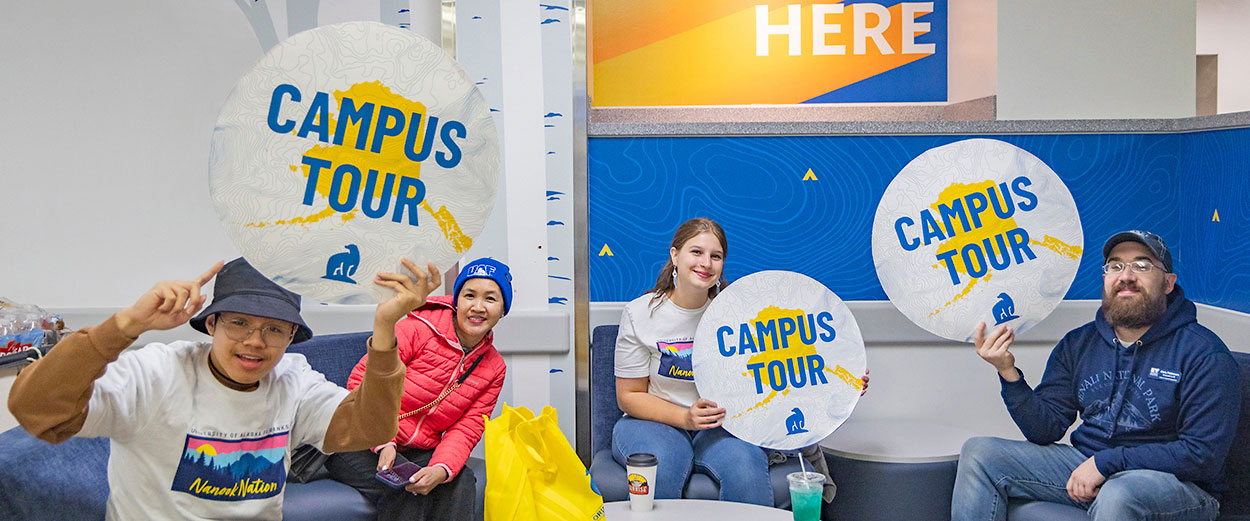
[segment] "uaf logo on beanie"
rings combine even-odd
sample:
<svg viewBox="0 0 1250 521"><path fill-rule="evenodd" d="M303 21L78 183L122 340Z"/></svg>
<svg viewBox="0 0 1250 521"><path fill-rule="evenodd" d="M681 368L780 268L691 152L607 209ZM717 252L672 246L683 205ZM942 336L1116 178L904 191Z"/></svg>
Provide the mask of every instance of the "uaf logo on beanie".
<svg viewBox="0 0 1250 521"><path fill-rule="evenodd" d="M493 280L499 287L504 302L504 314L506 315L510 309L512 298L512 289L510 271L506 264L491 258L480 258L469 263L461 270L453 285L453 306L458 305L459 295L464 284L469 278L487 278Z"/></svg>

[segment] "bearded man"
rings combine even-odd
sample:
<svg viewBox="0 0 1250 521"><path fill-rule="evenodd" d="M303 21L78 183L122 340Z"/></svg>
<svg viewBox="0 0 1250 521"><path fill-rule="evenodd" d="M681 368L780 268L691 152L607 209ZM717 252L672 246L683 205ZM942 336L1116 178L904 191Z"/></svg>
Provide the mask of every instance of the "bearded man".
<svg viewBox="0 0 1250 521"><path fill-rule="evenodd" d="M1113 235L1103 246L1103 299L1094 321L1069 332L1053 350L1039 385L1030 389L1010 350L1015 331L1005 325L988 332L982 322L973 336L978 355L998 370L1003 398L1009 412L1028 442L984 437L969 439L962 448L952 501L952 520L1005 520L1009 497L1067 504L1087 509L1093 519L1121 520L1148 519L1214 520L1219 512L1218 496L1226 489L1223 466L1237 427L1240 402L1237 364L1216 334L1196 322L1196 306L1186 298L1173 270L1171 253L1159 235L1134 229ZM1070 435L1071 445L1059 443L1079 412L1083 421Z"/></svg>

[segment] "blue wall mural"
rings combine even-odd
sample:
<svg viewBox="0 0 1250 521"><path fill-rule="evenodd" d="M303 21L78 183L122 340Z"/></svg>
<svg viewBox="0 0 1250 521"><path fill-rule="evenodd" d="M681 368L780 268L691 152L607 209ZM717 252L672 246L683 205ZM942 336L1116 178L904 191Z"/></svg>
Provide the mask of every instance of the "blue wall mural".
<svg viewBox="0 0 1250 521"><path fill-rule="evenodd" d="M1172 246L1183 286L1196 300L1250 312L1250 207L1245 165L1250 164L1250 129L1188 134L1124 134L951 136L747 137L669 137L591 138L589 145L589 189L590 293L592 301L628 301L652 286L665 258L674 228L689 217L706 216L720 221L730 239L725 273L730 280L764 269L792 270L814 277L846 300L886 300L873 267L870 244L872 221L879 198L898 171L917 155L930 148L972 137L998 138L1029 151L1048 164L1070 188L1081 216L1087 250L1067 299L1098 299L1101 291L1100 245L1111 233L1128 228L1148 228L1162 235ZM1221 226L1208 226L1216 205L1221 213ZM1215 233L1233 243L1214 249Z"/></svg>
<svg viewBox="0 0 1250 521"><path fill-rule="evenodd" d="M1181 222L1181 240L1187 254L1177 259L1179 279L1195 301L1250 313L1250 128L1187 134L1179 136L1183 153L1179 166Z"/></svg>

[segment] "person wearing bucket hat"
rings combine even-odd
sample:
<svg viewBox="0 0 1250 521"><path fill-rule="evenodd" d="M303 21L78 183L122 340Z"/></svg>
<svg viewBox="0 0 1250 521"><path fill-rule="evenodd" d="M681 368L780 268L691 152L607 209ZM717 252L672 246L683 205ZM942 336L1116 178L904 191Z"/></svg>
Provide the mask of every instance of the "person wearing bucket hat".
<svg viewBox="0 0 1250 521"><path fill-rule="evenodd" d="M275 284L261 274L243 259L239 258L225 264L218 274L214 290L214 298L210 305L189 321L189 325L196 330L209 335L213 334L206 326L207 318L222 312L231 312L284 321L293 325L295 330L291 344L302 342L312 337L312 331L304 322L300 315L301 297Z"/></svg>
<svg viewBox="0 0 1250 521"><path fill-rule="evenodd" d="M213 302L189 321L189 325L199 332L214 336L217 330L241 337L241 332L250 332L253 322L259 319L271 319L260 323L262 343L270 347L278 346L285 340L288 345L304 341L312 337L312 332L300 315L300 296L282 288L265 277L243 259L239 258L224 265L216 278ZM208 362L211 371L229 381L247 387L258 385L261 376L269 373L282 357L280 352L266 353L250 351L240 339L226 335L226 339L234 342L220 342L221 347L210 350ZM227 351L227 344L235 348Z"/></svg>
<svg viewBox="0 0 1250 521"><path fill-rule="evenodd" d="M289 344L306 340L313 334L300 315L300 298L264 277L242 258L214 266L192 281L161 281L132 304L101 323L66 336L45 357L24 369L12 386L8 407L27 432L54 444L73 436L110 438L108 519L280 519L289 451L305 443L330 453L363 449L393 438L404 373L397 353L394 326L408 312L425 304L428 293L439 285L438 270L431 264L425 272L406 259L401 262L414 276L379 272L374 283L394 290L396 295L378 304L368 350L375 361L351 392L327 381L299 355L284 355ZM189 321L193 329L212 336L211 342L154 343L124 352L143 332L175 328ZM206 308L201 288L215 277L214 298Z"/></svg>
<svg viewBox="0 0 1250 521"><path fill-rule="evenodd" d="M1005 325L988 332L982 322L973 335L978 354L998 370L1002 396L1012 417L1028 442L986 437L968 439L961 452L952 500L952 520L1003 519L1008 497L1054 502L1087 509L1092 519L1215 519L1219 511L1218 496L1227 489L1222 468L1238 425L1240 397L1238 366L1223 342L1211 331L1197 323L1195 304L1186 298L1173 270L1173 256L1163 239L1149 231L1131 230L1111 235L1102 248L1103 301L1093 321L1068 333L1054 349L1038 386L1030 389L1009 350L1015 333ZM1070 444L1059 443L1078 414L1083 420L1070 435Z"/></svg>
<svg viewBox="0 0 1250 521"><path fill-rule="evenodd" d="M475 479L472 470L463 464L484 433L484 417L493 413L506 373L505 361L493 345L493 327L510 310L512 288L508 265L485 257L467 263L456 278L451 296L431 297L424 306L412 312L396 325L399 355L407 366L397 434L391 441L370 450L333 454L325 464L332 477L355 488L376 505L378 520L405 519L472 520L474 515ZM422 466L402 489L389 488L375 478L376 473L408 461ZM364 356L349 377L349 390L359 383L370 365L371 355Z"/></svg>

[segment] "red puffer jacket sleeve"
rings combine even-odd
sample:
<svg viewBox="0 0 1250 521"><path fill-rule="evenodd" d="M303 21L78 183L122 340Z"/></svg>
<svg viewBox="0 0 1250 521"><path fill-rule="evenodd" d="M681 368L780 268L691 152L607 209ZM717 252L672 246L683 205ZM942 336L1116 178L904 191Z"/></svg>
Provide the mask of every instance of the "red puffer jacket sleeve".
<svg viewBox="0 0 1250 521"><path fill-rule="evenodd" d="M362 381L368 358L367 352L356 365L350 374L346 387L349 391L353 390L360 385L361 381Z"/></svg>
<svg viewBox="0 0 1250 521"><path fill-rule="evenodd" d="M397 338L397 350L401 364L407 367L417 349L418 338L415 332L416 324L404 319L397 324L395 333ZM363 378L368 359L368 352L358 362L350 374L346 386L347 390L351 391L360 385Z"/></svg>

